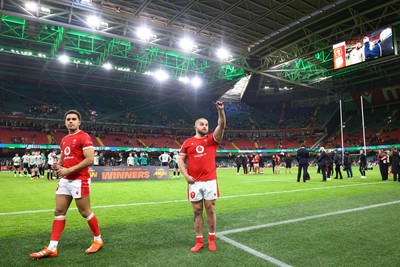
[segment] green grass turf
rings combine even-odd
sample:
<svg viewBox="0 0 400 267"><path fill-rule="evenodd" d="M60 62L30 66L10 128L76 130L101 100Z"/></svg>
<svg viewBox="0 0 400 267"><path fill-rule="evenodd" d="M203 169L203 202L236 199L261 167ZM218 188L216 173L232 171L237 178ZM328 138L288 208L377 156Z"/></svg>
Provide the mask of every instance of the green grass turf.
<svg viewBox="0 0 400 267"><path fill-rule="evenodd" d="M218 250L213 253L206 249L194 254L188 251L194 243L193 216L191 206L186 197L186 184L183 178L170 180L101 182L92 183L91 206L98 218L106 246L98 253L87 256L83 251L90 245L91 233L85 221L72 204L67 216L67 223L59 245L59 257L34 261L29 258L29 254L40 250L49 242L54 206L56 181L34 180L24 177L14 177L12 173L0 173L0 266L155 266L275 266L273 264L217 239ZM368 171L366 179L360 179L357 168L353 168L355 179L332 180L325 183L320 182L321 178L314 167L310 169L311 181L296 183L296 167L291 174L272 174L269 168L264 175L237 175L234 169L218 170L221 197L217 202L217 232L277 222L400 200L400 183L381 181L378 170ZM225 236L248 247L293 266L398 266L400 261L398 246L400 235L397 226L400 204L393 204L385 206L236 233Z"/></svg>

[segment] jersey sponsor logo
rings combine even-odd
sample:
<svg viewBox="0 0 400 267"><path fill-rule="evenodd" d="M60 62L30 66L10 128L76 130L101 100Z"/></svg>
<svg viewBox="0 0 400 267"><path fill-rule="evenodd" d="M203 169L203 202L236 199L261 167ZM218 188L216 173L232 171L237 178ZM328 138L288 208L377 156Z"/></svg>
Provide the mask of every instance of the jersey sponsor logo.
<svg viewBox="0 0 400 267"><path fill-rule="evenodd" d="M198 145L196 148L196 151L198 154L194 156L195 158L202 157L206 155L206 153L203 153L205 149L202 145Z"/></svg>
<svg viewBox="0 0 400 267"><path fill-rule="evenodd" d="M204 151L204 147L200 145L199 144L196 148L196 152L199 154L203 153Z"/></svg>
<svg viewBox="0 0 400 267"><path fill-rule="evenodd" d="M64 155L68 156L71 152L71 150L69 146L65 147L65 148L63 152L64 152Z"/></svg>

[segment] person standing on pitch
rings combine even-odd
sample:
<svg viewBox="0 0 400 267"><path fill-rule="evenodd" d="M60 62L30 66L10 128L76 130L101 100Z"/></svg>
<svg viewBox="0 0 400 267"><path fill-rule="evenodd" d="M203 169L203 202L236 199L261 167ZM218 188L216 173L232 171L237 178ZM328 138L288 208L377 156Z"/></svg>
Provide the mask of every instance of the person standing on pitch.
<svg viewBox="0 0 400 267"><path fill-rule="evenodd" d="M157 158L160 160L161 164L161 166L169 166L169 164L171 160L171 158L167 151L166 151Z"/></svg>
<svg viewBox="0 0 400 267"><path fill-rule="evenodd" d="M217 181L216 166L216 153L219 143L222 139L226 125L226 119L223 102L217 101L215 105L218 111L218 124L213 133L211 134L208 133L209 127L207 119L203 118L196 119L195 126L196 135L185 140L180 150L179 164L179 168L181 172L186 179L188 184L188 197L191 202L194 213L194 225L196 236L196 245L189 250L192 252L197 252L204 246L203 229L203 210L206 210L208 229L208 249L214 252L217 248L215 244L216 218L216 214L215 210L216 200L219 196Z"/></svg>
<svg viewBox="0 0 400 267"><path fill-rule="evenodd" d="M359 169L361 176L361 178L366 178L366 172L365 172L367 168L367 159L365 153L364 155L364 150L360 150L359 163Z"/></svg>
<svg viewBox="0 0 400 267"><path fill-rule="evenodd" d="M317 160L322 174L322 178L321 182L325 182L327 181L326 170L326 159L327 155L325 151L324 147L320 147L320 155Z"/></svg>
<svg viewBox="0 0 400 267"><path fill-rule="evenodd" d="M307 182L306 181L308 178L308 167L309 163L308 161L309 157L309 153L304 144L302 144L300 149L297 152L298 169L297 180L297 182L300 182L300 179L302 171L303 169L303 182Z"/></svg>
<svg viewBox="0 0 400 267"><path fill-rule="evenodd" d="M53 166L61 178L56 189L56 207L54 212L55 216L53 224L50 242L49 246L38 252L30 254L30 258L39 259L47 257L56 257L58 253L57 247L61 235L66 223L66 214L73 198L80 213L86 220L93 234L94 238L90 247L85 251L87 254L96 252L103 247L103 242L101 236L97 218L92 211L90 207L90 184L91 182L88 167L93 164L94 152L93 142L90 136L85 132L79 129L81 122L81 116L79 112L75 110L70 110L65 113L65 124L68 130L69 134L62 139L60 144L61 152L61 157L59 163Z"/></svg>

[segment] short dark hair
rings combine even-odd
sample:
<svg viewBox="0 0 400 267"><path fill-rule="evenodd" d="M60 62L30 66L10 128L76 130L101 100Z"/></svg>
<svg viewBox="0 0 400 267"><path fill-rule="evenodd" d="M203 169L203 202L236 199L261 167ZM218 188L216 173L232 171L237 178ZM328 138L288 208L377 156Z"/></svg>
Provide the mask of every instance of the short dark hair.
<svg viewBox="0 0 400 267"><path fill-rule="evenodd" d="M302 142L301 147L305 147L305 144L303 143Z"/></svg>
<svg viewBox="0 0 400 267"><path fill-rule="evenodd" d="M64 118L65 120L67 116L67 115L72 114L73 114L77 115L79 120L81 120L81 114L76 110L69 110L65 113Z"/></svg>

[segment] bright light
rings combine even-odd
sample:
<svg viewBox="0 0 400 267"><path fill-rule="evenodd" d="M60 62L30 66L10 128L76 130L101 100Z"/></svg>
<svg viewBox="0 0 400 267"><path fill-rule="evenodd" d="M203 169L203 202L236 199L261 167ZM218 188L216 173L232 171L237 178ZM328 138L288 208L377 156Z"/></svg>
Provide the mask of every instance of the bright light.
<svg viewBox="0 0 400 267"><path fill-rule="evenodd" d="M189 79L187 76L180 76L178 80L183 83L186 84L188 84L190 80Z"/></svg>
<svg viewBox="0 0 400 267"><path fill-rule="evenodd" d="M166 81L169 77L168 73L166 71L159 69L161 70L156 71L154 74L155 78L159 81L161 82Z"/></svg>
<svg viewBox="0 0 400 267"><path fill-rule="evenodd" d="M40 10L44 13L50 14L50 12L51 12L49 8L43 7L41 7Z"/></svg>
<svg viewBox="0 0 400 267"><path fill-rule="evenodd" d="M216 53L217 57L223 60L225 60L229 59L230 55L231 56L229 51L226 49L222 47L220 48L216 51Z"/></svg>
<svg viewBox="0 0 400 267"><path fill-rule="evenodd" d="M69 62L70 60L69 56L65 55L61 55L59 58L60 61L65 64Z"/></svg>
<svg viewBox="0 0 400 267"><path fill-rule="evenodd" d="M112 68L112 64L108 63L105 63L105 65L104 63L102 67L108 70L111 70Z"/></svg>
<svg viewBox="0 0 400 267"><path fill-rule="evenodd" d="M180 47L184 50L188 52L192 51L195 46L194 42L192 42L194 41L188 38L183 38L180 42Z"/></svg>
<svg viewBox="0 0 400 267"><path fill-rule="evenodd" d="M37 3L31 1L26 3L25 4L25 8L30 11L35 12L38 10L38 6Z"/></svg>
<svg viewBox="0 0 400 267"><path fill-rule="evenodd" d="M99 27L101 23L100 18L94 15L92 15L87 17L87 21L89 25L95 28L99 28Z"/></svg>
<svg viewBox="0 0 400 267"><path fill-rule="evenodd" d="M202 84L202 80L198 77L197 76L195 77L191 80L192 85L196 88L200 87Z"/></svg>
<svg viewBox="0 0 400 267"><path fill-rule="evenodd" d="M141 40L148 41L153 38L155 37L155 36L149 28L143 26L138 28L136 34Z"/></svg>

